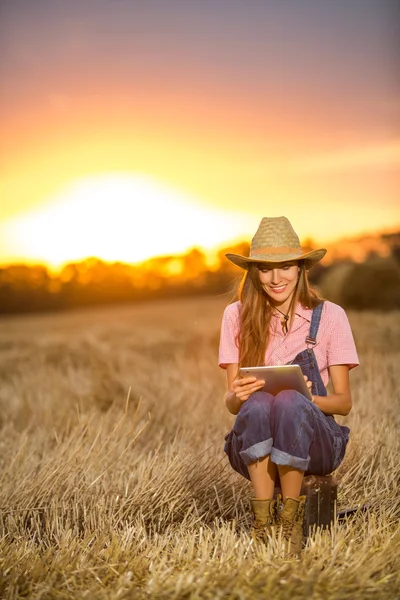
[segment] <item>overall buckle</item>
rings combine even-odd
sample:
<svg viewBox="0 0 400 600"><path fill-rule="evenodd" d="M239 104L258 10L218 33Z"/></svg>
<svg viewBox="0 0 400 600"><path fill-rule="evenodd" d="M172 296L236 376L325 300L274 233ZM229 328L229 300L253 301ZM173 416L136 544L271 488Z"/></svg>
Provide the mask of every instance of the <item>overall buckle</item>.
<svg viewBox="0 0 400 600"><path fill-rule="evenodd" d="M309 345L314 346L315 346L317 342L316 339L309 336L307 336L305 342L306 340L307 347L309 347Z"/></svg>

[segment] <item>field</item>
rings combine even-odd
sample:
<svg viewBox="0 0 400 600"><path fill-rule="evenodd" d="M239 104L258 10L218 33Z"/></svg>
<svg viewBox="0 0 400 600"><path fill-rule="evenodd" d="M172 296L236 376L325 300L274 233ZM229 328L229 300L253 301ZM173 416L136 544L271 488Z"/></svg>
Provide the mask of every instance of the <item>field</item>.
<svg viewBox="0 0 400 600"><path fill-rule="evenodd" d="M249 538L251 485L231 470L222 451L224 436L235 420L224 407L225 374L216 366L220 319L227 298L201 298L71 312L63 314L8 318L0 321L0 432L0 597L6 599L180 599L346 599L365 598L392 599L400 597L400 407L399 380L400 350L400 312L349 314L362 364L351 373L354 407L348 418L338 420L350 426L352 434L346 458L336 473L339 480L339 508L368 505L346 521L311 537L299 561L279 555L279 548L255 548Z"/></svg>

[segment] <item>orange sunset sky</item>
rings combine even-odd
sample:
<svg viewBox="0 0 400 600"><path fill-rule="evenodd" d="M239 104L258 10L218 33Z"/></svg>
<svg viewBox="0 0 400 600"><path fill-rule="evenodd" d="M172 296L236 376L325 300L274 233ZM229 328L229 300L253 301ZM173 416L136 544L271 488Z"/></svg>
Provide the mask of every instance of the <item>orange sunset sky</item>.
<svg viewBox="0 0 400 600"><path fill-rule="evenodd" d="M399 98L400 4L392 0L5 0L0 3L0 264L40 261L52 266L94 255L107 260L137 261L156 255L182 252L194 246L209 249L253 234L262 216L288 216L300 236L323 244L343 236L400 228L399 172L400 166Z"/></svg>

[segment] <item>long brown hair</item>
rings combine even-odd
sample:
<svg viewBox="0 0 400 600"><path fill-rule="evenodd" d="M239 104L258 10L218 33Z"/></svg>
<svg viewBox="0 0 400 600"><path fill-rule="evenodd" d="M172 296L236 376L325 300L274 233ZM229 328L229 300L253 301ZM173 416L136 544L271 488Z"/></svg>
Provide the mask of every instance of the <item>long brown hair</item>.
<svg viewBox="0 0 400 600"><path fill-rule="evenodd" d="M262 286L259 275L259 264L255 263L249 265L240 283L238 291L238 298L241 303L240 314L240 320L241 324L237 341L239 348L239 367L246 366L261 366L265 364L265 355L269 340L270 323L274 308L271 304L268 296ZM303 261L293 262L300 267L299 277L294 293L290 317L291 323L298 301L305 308L314 308L323 301L308 282L307 270Z"/></svg>

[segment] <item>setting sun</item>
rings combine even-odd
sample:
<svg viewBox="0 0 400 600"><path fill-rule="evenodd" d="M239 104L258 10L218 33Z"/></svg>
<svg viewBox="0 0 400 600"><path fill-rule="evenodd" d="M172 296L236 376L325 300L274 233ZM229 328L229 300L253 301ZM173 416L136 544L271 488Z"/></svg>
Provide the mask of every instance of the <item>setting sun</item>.
<svg viewBox="0 0 400 600"><path fill-rule="evenodd" d="M203 207L184 194L145 177L126 174L108 174L89 177L75 182L58 194L45 206L8 221L3 226L2 237L15 256L20 256L31 261L40 260L53 267L58 267L67 262L94 256L109 261L137 262L150 257L183 252L195 246L207 249L214 247L224 239L234 239L246 229L255 228L250 216Z"/></svg>

